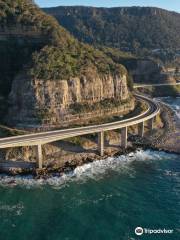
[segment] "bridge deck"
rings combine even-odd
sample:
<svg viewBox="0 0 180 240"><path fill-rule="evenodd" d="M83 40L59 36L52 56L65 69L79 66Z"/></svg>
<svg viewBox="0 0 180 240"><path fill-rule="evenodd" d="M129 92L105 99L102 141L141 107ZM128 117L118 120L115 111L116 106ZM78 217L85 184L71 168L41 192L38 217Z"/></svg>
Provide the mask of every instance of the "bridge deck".
<svg viewBox="0 0 180 240"><path fill-rule="evenodd" d="M139 100L146 102L148 106L148 109L144 112L134 117L125 120L114 122L99 125L95 125L84 127L75 128L53 131L45 132L25 135L6 138L4 138L0 139L0 148L18 147L21 146L35 146L40 144L44 144L64 139L72 137L78 136L95 133L123 128L143 122L153 118L154 117L158 114L160 110L158 105L159 104L154 101L146 97L139 95L136 94L136 98Z"/></svg>

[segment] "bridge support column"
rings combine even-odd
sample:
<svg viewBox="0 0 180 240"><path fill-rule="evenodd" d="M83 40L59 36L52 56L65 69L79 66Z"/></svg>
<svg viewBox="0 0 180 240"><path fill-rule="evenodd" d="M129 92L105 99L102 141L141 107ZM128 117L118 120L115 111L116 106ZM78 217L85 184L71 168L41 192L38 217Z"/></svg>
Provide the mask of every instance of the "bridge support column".
<svg viewBox="0 0 180 240"><path fill-rule="evenodd" d="M150 131L152 131L154 126L154 118L153 118L149 120L148 121L148 127Z"/></svg>
<svg viewBox="0 0 180 240"><path fill-rule="evenodd" d="M159 117L160 117L160 113L158 113L154 118L154 122L158 121Z"/></svg>
<svg viewBox="0 0 180 240"><path fill-rule="evenodd" d="M127 127L125 127L121 129L121 147L123 148L127 148Z"/></svg>
<svg viewBox="0 0 180 240"><path fill-rule="evenodd" d="M103 156L104 154L104 132L102 131L98 133L98 150L100 154L100 156Z"/></svg>
<svg viewBox="0 0 180 240"><path fill-rule="evenodd" d="M43 157L42 150L42 146L43 145L39 144L37 146L37 151L36 155L37 161L37 167L40 169L42 169L43 165Z"/></svg>
<svg viewBox="0 0 180 240"><path fill-rule="evenodd" d="M138 125L138 135L142 137L144 136L144 122L140 123Z"/></svg>

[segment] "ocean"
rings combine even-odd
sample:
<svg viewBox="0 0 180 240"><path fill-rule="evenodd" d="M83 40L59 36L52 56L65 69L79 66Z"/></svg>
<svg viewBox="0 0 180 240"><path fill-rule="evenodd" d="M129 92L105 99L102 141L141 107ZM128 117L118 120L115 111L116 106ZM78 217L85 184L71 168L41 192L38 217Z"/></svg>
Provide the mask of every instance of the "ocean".
<svg viewBox="0 0 180 240"><path fill-rule="evenodd" d="M72 172L61 177L54 177L44 180L34 180L32 176L20 177L21 176L12 177L4 175L0 175L0 240L107 240L135 240L144 239L161 240L163 239L176 240L180 239L180 159L179 155L156 151L138 149L135 153L131 153L126 156L117 157L91 163L78 167ZM180 98L162 98L166 103L171 105L176 112L178 120L179 116ZM137 227L141 227L143 232L138 235L134 232Z"/></svg>

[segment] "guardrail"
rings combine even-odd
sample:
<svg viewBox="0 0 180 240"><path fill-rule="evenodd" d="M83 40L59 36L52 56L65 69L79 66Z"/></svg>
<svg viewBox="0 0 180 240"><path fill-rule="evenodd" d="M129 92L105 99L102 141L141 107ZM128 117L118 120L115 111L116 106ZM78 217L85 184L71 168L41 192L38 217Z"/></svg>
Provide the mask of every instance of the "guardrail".
<svg viewBox="0 0 180 240"><path fill-rule="evenodd" d="M102 157L104 150L104 131L106 131L118 129L122 129L121 134L121 146L126 149L127 145L127 127L133 125L138 124L138 132L142 137L144 133L144 122L153 119L160 111L158 103L146 97L136 94L135 96L148 104L148 109L142 113L138 115L128 119L123 120L110 123L103 124L84 127L78 128L74 128L62 130L58 130L49 132L45 132L41 133L24 135L15 137L6 138L0 139L0 148L4 148L28 146L37 146L37 167L42 169L43 165L43 160L42 145L48 143L72 137L78 136L95 133L98 133L98 141L99 151ZM153 121L151 121L151 125L153 126Z"/></svg>
<svg viewBox="0 0 180 240"><path fill-rule="evenodd" d="M98 125L93 125L85 127L72 128L68 129L45 132L33 134L28 134L24 135L5 138L1 139L0 142L0 148L15 146L33 146L38 144L42 144L49 143L55 141L60 140L71 137L89 134L96 133L103 131L106 131L118 129L125 127L126 127L140 123L148 120L155 117L159 112L160 110L158 104L150 99L146 97L136 94L135 96L143 101L151 104L153 106L149 106L147 110L137 116L135 116L131 118L119 121L104 124ZM152 113L150 112L151 108L153 108L153 112ZM149 111L149 115L147 115L148 113Z"/></svg>
<svg viewBox="0 0 180 240"><path fill-rule="evenodd" d="M134 87L135 88L152 87L161 86L173 86L180 85L180 82L176 82L178 83L169 83L155 84L135 84Z"/></svg>

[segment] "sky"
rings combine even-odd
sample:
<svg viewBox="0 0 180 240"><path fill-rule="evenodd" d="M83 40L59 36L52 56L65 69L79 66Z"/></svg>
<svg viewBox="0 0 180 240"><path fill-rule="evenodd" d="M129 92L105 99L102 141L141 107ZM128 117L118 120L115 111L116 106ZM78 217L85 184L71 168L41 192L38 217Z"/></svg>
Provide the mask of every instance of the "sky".
<svg viewBox="0 0 180 240"><path fill-rule="evenodd" d="M35 1L40 7L44 7L63 6L81 5L88 6L105 7L109 7L128 6L151 6L158 7L173 11L180 12L180 0L35 0Z"/></svg>

